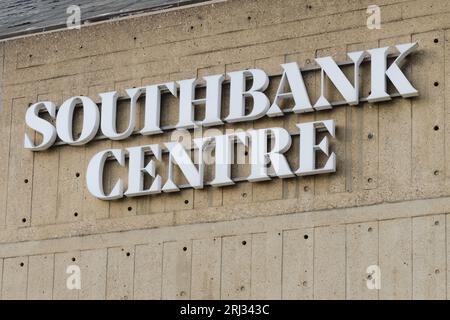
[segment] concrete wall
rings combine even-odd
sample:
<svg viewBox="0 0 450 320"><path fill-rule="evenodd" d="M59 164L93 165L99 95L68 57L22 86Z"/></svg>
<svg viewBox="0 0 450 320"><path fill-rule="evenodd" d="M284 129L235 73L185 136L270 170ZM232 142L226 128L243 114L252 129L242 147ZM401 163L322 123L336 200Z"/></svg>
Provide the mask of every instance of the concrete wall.
<svg viewBox="0 0 450 320"><path fill-rule="evenodd" d="M0 116L0 298L46 299L235 298L309 298L376 299L447 298L448 227L447 214L450 210L450 147L449 106L445 103L450 91L448 77L450 6L446 0L426 1L379 0L383 28L370 31L366 26L368 1L231 0L227 2L104 23L76 30L55 32L0 42L2 105ZM58 104L73 95L86 95L99 101L98 93L116 89L122 91L130 87L257 67L272 73L280 72L279 63L296 61L302 66L312 65L315 57L331 56L344 61L346 52L412 41L418 41L420 46L406 65L406 73L421 95L414 99L397 98L387 103L337 107L330 111L270 119L266 118L245 124L245 128L279 126L295 129L295 123L323 119L336 119L338 135L331 145L338 158L337 172L333 174L256 183L243 183L224 188L187 189L178 193L105 202L93 198L86 189L84 173L89 160L95 152L109 148L167 141L170 133L148 137L135 137L124 142L96 141L82 147L58 146L44 152L33 153L23 148L24 114L30 103L49 98ZM66 289L66 266L79 264L82 274L82 290ZM382 275L381 290L368 290L366 286L366 267L380 265ZM320 74L314 72L305 77L314 100L319 90ZM362 85L363 95L368 94L369 80L366 76ZM168 123L176 114L166 111L163 115ZM167 102L167 110L177 106L174 100ZM112 166L111 179L121 173ZM243 176L248 167L234 168ZM294 147L290 157L295 160L296 151Z"/></svg>

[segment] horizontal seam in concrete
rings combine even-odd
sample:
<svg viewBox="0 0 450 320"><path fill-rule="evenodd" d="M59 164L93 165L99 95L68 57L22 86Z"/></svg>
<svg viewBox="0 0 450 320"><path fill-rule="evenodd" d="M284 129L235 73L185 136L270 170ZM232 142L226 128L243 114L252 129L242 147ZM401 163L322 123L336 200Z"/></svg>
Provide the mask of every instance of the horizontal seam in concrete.
<svg viewBox="0 0 450 320"><path fill-rule="evenodd" d="M0 258L4 258L49 253L64 252L74 250L88 250L120 246L146 244L142 239L158 239L158 241L176 241L190 239L197 239L249 234L274 230L292 230L302 228L321 227L335 225L342 225L375 221L382 221L450 213L450 197L426 199L377 204L373 205L297 213L286 213L271 216L246 218L241 219L180 225L163 226L156 228L148 228L108 232L104 232L97 234L65 236L60 238L28 240L17 242L8 242L0 244ZM338 215L338 223L334 218ZM183 228L183 232L178 231Z"/></svg>

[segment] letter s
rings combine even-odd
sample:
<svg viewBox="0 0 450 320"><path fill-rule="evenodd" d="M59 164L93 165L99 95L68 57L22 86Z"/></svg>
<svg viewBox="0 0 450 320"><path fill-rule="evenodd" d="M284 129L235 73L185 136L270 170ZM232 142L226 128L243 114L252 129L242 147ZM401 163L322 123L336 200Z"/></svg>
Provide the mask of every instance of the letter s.
<svg viewBox="0 0 450 320"><path fill-rule="evenodd" d="M56 139L57 134L56 129L52 124L45 120L39 117L39 112L46 110L53 119L56 115L56 107L54 103L49 101L44 102L39 102L29 107L26 113L25 120L27 125L32 129L43 135L42 143L35 147L35 145L31 138L25 132L24 144L24 148L29 149L33 151L38 151L45 150L52 146Z"/></svg>

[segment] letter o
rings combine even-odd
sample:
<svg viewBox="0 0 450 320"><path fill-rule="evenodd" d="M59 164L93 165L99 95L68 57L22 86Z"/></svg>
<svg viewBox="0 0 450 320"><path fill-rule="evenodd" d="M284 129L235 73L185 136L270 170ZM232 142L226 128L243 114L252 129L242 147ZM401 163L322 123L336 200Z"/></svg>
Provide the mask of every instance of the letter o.
<svg viewBox="0 0 450 320"><path fill-rule="evenodd" d="M98 131L100 120L100 114L97 106L90 98L83 96L78 96L67 99L61 106L58 111L56 123L57 134L61 140L71 145L81 145L85 144L94 138ZM83 109L83 125L80 137L75 141L73 137L73 114L78 101L81 101Z"/></svg>

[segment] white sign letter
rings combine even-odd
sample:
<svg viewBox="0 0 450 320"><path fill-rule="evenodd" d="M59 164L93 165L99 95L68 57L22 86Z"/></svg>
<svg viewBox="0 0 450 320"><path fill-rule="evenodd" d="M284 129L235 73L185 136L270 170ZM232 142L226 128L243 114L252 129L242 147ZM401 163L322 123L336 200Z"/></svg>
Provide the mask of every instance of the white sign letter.
<svg viewBox="0 0 450 320"><path fill-rule="evenodd" d="M351 105L356 105L359 101L359 67L363 59L364 51L357 52L349 53L348 55L354 63L354 87L349 81L345 75L336 63L331 57L317 58L315 60L321 68L321 95L314 106L316 110L330 109L332 104L325 98L326 93L325 75L325 73L344 98L347 103Z"/></svg>
<svg viewBox="0 0 450 320"><path fill-rule="evenodd" d="M310 175L323 173L336 172L336 156L334 152L332 152L324 167L319 169L316 168L316 151L320 150L328 156L329 154L328 141L328 137L324 137L322 141L316 146L316 132L317 128L323 125L333 138L335 135L335 120L323 120L325 121L320 121L297 124L297 126L300 130L300 145L299 168L295 173L300 176L305 175Z"/></svg>
<svg viewBox="0 0 450 320"><path fill-rule="evenodd" d="M389 47L379 48L368 50L371 56L371 94L367 97L368 101L372 103L380 101L390 100L391 99L390 95L386 92L386 76L390 79L393 84L402 97L406 98L416 96L418 95L418 91L413 87L400 68L407 56L418 47L418 43L411 43L407 44L402 44L396 46L400 54L387 70L387 56Z"/></svg>
<svg viewBox="0 0 450 320"><path fill-rule="evenodd" d="M175 127L179 129L195 128L194 105L205 104L205 119L200 123L204 126L209 126L218 125L223 123L220 118L221 104L221 95L222 83L224 79L224 75L214 75L202 78L206 81L206 98L202 99L195 99L196 79L191 79L179 81L178 82L180 86L179 121Z"/></svg>
<svg viewBox="0 0 450 320"><path fill-rule="evenodd" d="M295 105L292 110L297 113L301 113L315 111L312 107L302 75L297 63L294 62L281 65L284 70L277 92L272 105L266 114L271 117L278 116L282 116L283 113L279 106L279 100L289 98L293 98ZM289 92L285 92L286 82L288 83L291 91Z"/></svg>
<svg viewBox="0 0 450 320"><path fill-rule="evenodd" d="M73 97L65 101L61 106L58 111L56 122L57 133L61 140L71 145L82 145L93 139L98 131L100 119L100 114L97 106L90 98L82 96L76 96L78 97ZM74 111L78 101L81 101L83 109L83 128L80 137L76 140L74 140L72 131Z"/></svg>
<svg viewBox="0 0 450 320"><path fill-rule="evenodd" d="M151 151L152 153L158 161L162 161L162 156L161 149L158 144L153 144L147 146L133 147L127 148L129 155L129 166L128 185L128 189L125 194L128 197L159 193L161 192L161 176L156 174L155 160L151 160L144 168L145 151ZM154 180L149 189L144 190L144 172L148 173Z"/></svg>
<svg viewBox="0 0 450 320"><path fill-rule="evenodd" d="M291 138L287 130L282 128L272 128L268 129L265 129L250 131L251 141L251 173L246 180L253 182L267 180L271 180L267 173L267 164L270 163L276 175L281 178L293 177L294 176L283 153L289 149L291 145ZM273 147L271 151L267 152L268 137L268 133L273 142Z"/></svg>
<svg viewBox="0 0 450 320"><path fill-rule="evenodd" d="M130 98L130 109L129 124L127 129L123 133L118 133L116 127L117 103L118 95L117 91L102 93L100 95L102 99L101 114L101 130L103 134L107 137L112 140L122 140L128 138L132 133L135 127L136 117L137 101L140 95L144 92L145 88L135 88L131 89L126 90Z"/></svg>
<svg viewBox="0 0 450 320"><path fill-rule="evenodd" d="M103 185L103 174L105 162L110 154L114 157L121 166L125 166L125 157L123 151L120 149L109 149L98 153L93 157L89 163L86 176L87 182L87 186L90 193L94 196L102 200L111 200L118 199L123 197L123 182L120 178L116 183L114 187L109 195L105 195Z"/></svg>
<svg viewBox="0 0 450 320"><path fill-rule="evenodd" d="M244 145L246 145L247 135L245 132L240 132L232 134L221 135L214 137L215 141L215 174L214 179L209 183L213 186L220 186L233 185L234 183L231 177L231 165L234 159L234 148L235 138Z"/></svg>
<svg viewBox="0 0 450 320"><path fill-rule="evenodd" d="M173 161L178 165L189 184L194 188L198 189L203 187L204 172L203 153L203 145L206 139L201 138L199 139L194 139L194 143L199 147L199 161L198 170L195 166L190 156L186 151L182 144L178 142L171 142L165 143L165 145L169 151L169 163L168 178L162 190L165 192L179 191L179 188L173 180Z"/></svg>
<svg viewBox="0 0 450 320"><path fill-rule="evenodd" d="M56 115L56 107L54 103L48 101L46 102L40 102L33 105L28 108L25 119L28 126L32 129L39 133L43 136L41 144L35 146L31 138L25 132L24 147L34 151L38 151L45 150L52 146L55 141L57 136L55 127L47 121L39 117L39 112L45 110L46 110L53 119Z"/></svg>
<svg viewBox="0 0 450 320"><path fill-rule="evenodd" d="M268 110L271 103L263 91L267 89L269 83L269 79L267 75L263 70L255 69L247 70L227 73L230 78L230 113L225 119L225 121L231 123L236 122L256 120L264 116ZM253 110L246 116L245 111L246 100L247 96L253 98ZM246 82L248 77L253 77L253 83L251 89L246 91Z"/></svg>
<svg viewBox="0 0 450 320"><path fill-rule="evenodd" d="M161 89L167 88L172 95L176 97L177 95L177 90L175 82L171 82L163 84L148 86L146 88L145 111L145 120L144 128L139 132L143 135L148 135L161 133L163 132L160 127L160 121L161 99Z"/></svg>

